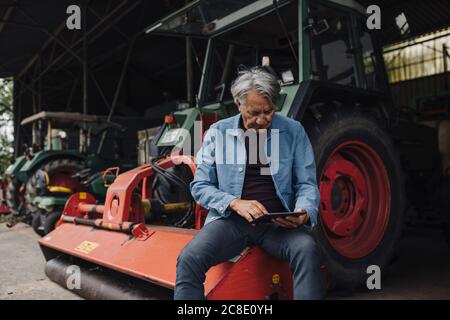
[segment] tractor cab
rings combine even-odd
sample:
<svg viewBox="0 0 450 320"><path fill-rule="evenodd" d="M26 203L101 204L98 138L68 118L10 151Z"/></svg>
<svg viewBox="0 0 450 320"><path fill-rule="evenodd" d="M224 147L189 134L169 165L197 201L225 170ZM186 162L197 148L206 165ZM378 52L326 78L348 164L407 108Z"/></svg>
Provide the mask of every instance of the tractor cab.
<svg viewBox="0 0 450 320"><path fill-rule="evenodd" d="M32 153L42 150L53 151L74 149L81 153L86 153L89 149L92 135L97 136L106 130L114 128L122 130L125 129L121 125L104 119L100 116L94 115L86 115L78 113L58 112L53 112L43 111L33 115L22 120L21 126L32 125ZM79 142L77 147L75 143L77 139L73 137L73 132L79 132ZM69 138L68 132L72 133ZM69 146L69 139L75 141L71 141Z"/></svg>
<svg viewBox="0 0 450 320"><path fill-rule="evenodd" d="M230 84L239 71L260 64L262 56L270 56L271 66L277 73L283 86L294 86L299 83L298 46L298 15L297 2L291 1L255 1L244 0L238 1L219 3L215 1L195 1L178 11L147 28L147 33L204 39L205 45L199 89L196 94L197 108L204 112L218 112L222 118L236 114L237 110L230 93ZM282 109L283 103L279 103L278 108Z"/></svg>
<svg viewBox="0 0 450 320"><path fill-rule="evenodd" d="M355 1L346 1L334 0L330 1L286 0L271 1L267 0L245 0L219 3L218 1L194 1L185 7L148 27L146 32L156 34L204 39L207 43L203 61L203 69L200 87L197 97L199 107L230 100L229 85L240 69L260 64L262 56L270 56L271 66L277 73L283 86L290 86L309 80L320 80L353 87L383 91L386 87L386 79L382 78L383 68L381 50L373 34L367 29L365 9Z"/></svg>
<svg viewBox="0 0 450 320"><path fill-rule="evenodd" d="M232 80L236 77L240 70L261 64L262 57L269 56L271 67L278 76L282 89L276 105L277 112L300 119L306 106L299 103L308 91L313 93L312 101L322 88L326 87L337 92L345 89L346 95L366 93L372 91L379 96L387 93L387 80L380 49L375 39L365 26L365 11L357 2L337 1L280 0L276 1L266 0L244 0L220 2L207 0L193 2L181 9L149 26L145 32L152 34L202 39L205 44L199 89L196 95L196 106L172 113L176 126L161 128L157 145L161 148L176 145L182 145L185 138L181 132L188 132L192 135L193 119L208 123L202 126L201 136L211 123L202 118L213 115L216 120L237 114L238 110L232 98L230 90ZM202 59L195 53L196 60ZM311 87L318 93L311 92Z"/></svg>

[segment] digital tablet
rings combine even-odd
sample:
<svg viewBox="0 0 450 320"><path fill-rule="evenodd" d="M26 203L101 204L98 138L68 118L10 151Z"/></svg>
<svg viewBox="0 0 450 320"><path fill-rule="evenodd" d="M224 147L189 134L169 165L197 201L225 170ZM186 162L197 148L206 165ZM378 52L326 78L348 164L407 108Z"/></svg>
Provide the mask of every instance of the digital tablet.
<svg viewBox="0 0 450 320"><path fill-rule="evenodd" d="M273 213L269 213L265 214L254 220L253 221L252 223L262 223L271 222L272 219L277 218L284 218L290 216L298 217L299 216L304 215L307 213L305 212L271 212Z"/></svg>

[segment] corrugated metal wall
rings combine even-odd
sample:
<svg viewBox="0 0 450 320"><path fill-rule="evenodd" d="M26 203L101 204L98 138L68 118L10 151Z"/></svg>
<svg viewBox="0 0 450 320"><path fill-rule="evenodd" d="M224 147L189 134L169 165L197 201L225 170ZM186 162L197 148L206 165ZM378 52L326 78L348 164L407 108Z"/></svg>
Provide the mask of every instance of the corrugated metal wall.
<svg viewBox="0 0 450 320"><path fill-rule="evenodd" d="M423 77L430 76L444 72L444 47L446 47L447 53L450 49L450 29L446 29L427 35L421 36L411 40L384 48L384 56L385 62L388 72L390 82L393 83Z"/></svg>
<svg viewBox="0 0 450 320"><path fill-rule="evenodd" d="M435 96L449 90L450 86L450 58L449 54L450 50L450 28L418 37L417 38L393 45L384 48L384 57L390 83L394 99L395 105L400 106L408 106L413 108L417 108L417 99L421 97L426 97Z"/></svg>

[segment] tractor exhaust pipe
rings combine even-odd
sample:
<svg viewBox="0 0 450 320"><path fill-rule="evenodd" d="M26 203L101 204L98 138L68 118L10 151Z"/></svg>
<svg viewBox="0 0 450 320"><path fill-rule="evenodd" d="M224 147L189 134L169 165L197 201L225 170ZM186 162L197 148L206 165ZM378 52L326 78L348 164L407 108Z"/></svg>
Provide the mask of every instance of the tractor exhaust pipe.
<svg viewBox="0 0 450 320"><path fill-rule="evenodd" d="M48 261L45 268L45 272L50 280L86 299L93 300L161 300L173 298L173 290L166 288L138 279L130 277L108 269L68 257L59 256Z"/></svg>

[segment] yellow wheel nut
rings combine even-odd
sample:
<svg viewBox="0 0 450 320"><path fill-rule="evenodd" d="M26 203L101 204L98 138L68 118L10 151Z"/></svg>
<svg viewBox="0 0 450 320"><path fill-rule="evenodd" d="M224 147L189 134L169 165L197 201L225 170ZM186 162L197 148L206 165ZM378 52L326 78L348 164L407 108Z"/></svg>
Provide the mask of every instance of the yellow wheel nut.
<svg viewBox="0 0 450 320"><path fill-rule="evenodd" d="M276 285L278 285L280 282L280 275L278 274L273 274L272 277L272 283Z"/></svg>

